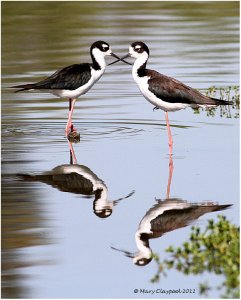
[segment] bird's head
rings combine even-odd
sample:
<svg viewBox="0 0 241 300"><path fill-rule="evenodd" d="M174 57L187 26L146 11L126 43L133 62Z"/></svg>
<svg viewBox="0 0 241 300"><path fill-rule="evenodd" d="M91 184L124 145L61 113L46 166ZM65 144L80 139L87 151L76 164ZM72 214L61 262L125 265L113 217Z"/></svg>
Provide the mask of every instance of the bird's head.
<svg viewBox="0 0 241 300"><path fill-rule="evenodd" d="M138 41L137 41L133 43L129 46L129 53L124 56L117 61L121 60L127 64L133 65L125 60L125 58L131 57L134 58L139 61L139 59L142 63L146 63L148 59L149 55L149 49L145 43ZM118 62L116 61L112 63L111 64Z"/></svg>
<svg viewBox="0 0 241 300"><path fill-rule="evenodd" d="M111 247L112 249L123 253L126 257L131 258L133 263L138 266L144 266L150 263L151 262L153 257L152 254L151 249L149 253L144 253L140 251L139 251L135 253L130 252L125 250L116 248L112 246Z"/></svg>
<svg viewBox="0 0 241 300"><path fill-rule="evenodd" d="M138 41L137 41L133 43L129 46L129 56L130 56L137 59L141 57L147 57L148 59L149 53L149 49L145 43Z"/></svg>
<svg viewBox="0 0 241 300"><path fill-rule="evenodd" d="M143 253L140 252L136 254L133 258L133 263L136 265L140 266L144 266L148 264L152 261L152 253L150 252L151 253L147 255Z"/></svg>
<svg viewBox="0 0 241 300"><path fill-rule="evenodd" d="M97 58L98 57L112 56L118 59L120 58L115 54L112 51L110 46L107 42L101 41L96 41L96 42L92 44L90 51L93 56Z"/></svg>

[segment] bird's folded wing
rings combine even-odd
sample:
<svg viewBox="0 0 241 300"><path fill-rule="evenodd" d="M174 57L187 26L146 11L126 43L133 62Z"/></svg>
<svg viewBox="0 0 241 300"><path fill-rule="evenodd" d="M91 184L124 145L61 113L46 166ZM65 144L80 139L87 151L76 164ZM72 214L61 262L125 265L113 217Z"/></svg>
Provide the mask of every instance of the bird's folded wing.
<svg viewBox="0 0 241 300"><path fill-rule="evenodd" d="M89 81L91 76L91 72L90 65L86 63L86 64L82 63L84 64L76 64L69 66L57 71L49 77L35 84L34 88L39 89L59 89L74 90L84 85Z"/></svg>
<svg viewBox="0 0 241 300"><path fill-rule="evenodd" d="M171 103L196 104L206 104L215 105L214 100L202 94L198 91L190 87L175 79L158 73L158 76L148 80L149 88L150 91L155 94L156 97L164 101Z"/></svg>

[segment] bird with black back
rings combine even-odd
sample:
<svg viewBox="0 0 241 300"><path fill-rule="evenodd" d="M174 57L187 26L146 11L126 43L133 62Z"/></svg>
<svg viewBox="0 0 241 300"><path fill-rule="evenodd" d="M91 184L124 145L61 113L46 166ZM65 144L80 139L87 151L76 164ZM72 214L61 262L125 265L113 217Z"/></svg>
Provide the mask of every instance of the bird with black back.
<svg viewBox="0 0 241 300"><path fill-rule="evenodd" d="M115 54L112 51L109 44L103 41L95 41L90 48L90 55L93 63L86 63L74 64L63 68L57 71L50 76L36 83L32 83L13 86L12 88L16 88L19 89L15 92L20 92L30 90L34 90L47 91L59 97L68 98L69 100L69 113L65 131L67 137L73 130L75 132L76 130L73 126L72 121L72 117L75 103L78 97L88 92L94 84L98 81L105 71L106 65L105 56L113 56L119 60L119 57Z"/></svg>
<svg viewBox="0 0 241 300"><path fill-rule="evenodd" d="M150 103L154 105L154 110L159 109L164 110L168 132L169 150L169 154L172 154L173 142L168 116L168 112L173 112L190 107L194 108L203 107L212 107L222 105L230 105L234 104L230 101L212 98L207 96L177 80L168 76L161 74L154 70L147 69L146 66L150 53L149 49L146 44L140 41L135 41L129 47L129 53L120 59L122 61L126 63L125 58L130 57L135 58L132 70L133 77L143 95ZM118 60L117 60L110 64L116 63Z"/></svg>

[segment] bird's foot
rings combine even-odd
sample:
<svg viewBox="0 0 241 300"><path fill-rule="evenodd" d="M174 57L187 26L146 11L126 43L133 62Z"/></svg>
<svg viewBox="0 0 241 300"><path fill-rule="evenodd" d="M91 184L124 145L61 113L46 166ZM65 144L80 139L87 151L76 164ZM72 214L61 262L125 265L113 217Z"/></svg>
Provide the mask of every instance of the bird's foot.
<svg viewBox="0 0 241 300"><path fill-rule="evenodd" d="M158 110L160 108L156 106L153 108L153 111Z"/></svg>
<svg viewBox="0 0 241 300"><path fill-rule="evenodd" d="M75 130L76 131L69 132L67 136L68 140L72 143L76 143L80 142L80 133L79 133Z"/></svg>
<svg viewBox="0 0 241 300"><path fill-rule="evenodd" d="M74 127L72 123L71 124L71 125L66 127L65 134L66 132L66 136L70 142L74 143L78 143L80 140L80 133L78 133L76 128Z"/></svg>

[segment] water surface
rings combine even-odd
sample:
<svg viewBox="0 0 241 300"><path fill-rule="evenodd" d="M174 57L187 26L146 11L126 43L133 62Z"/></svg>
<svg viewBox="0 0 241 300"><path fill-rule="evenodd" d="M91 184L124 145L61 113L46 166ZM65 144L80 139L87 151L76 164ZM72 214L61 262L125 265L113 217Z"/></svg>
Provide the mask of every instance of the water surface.
<svg viewBox="0 0 241 300"><path fill-rule="evenodd" d="M204 279L200 276L185 277L174 270L159 283L153 284L149 281L156 272L156 266L152 261L144 267L135 266L131 260L110 247L136 252L135 233L142 218L157 203L155 199L166 199L168 188L170 188L169 197L200 203L206 201L222 204L233 204L233 208L220 212L235 223L239 222L238 125L235 108L231 108L231 118L221 117L219 109L213 116L208 117L206 111L195 115L191 109L169 114L174 141L172 182L168 187L170 176L167 136L164 113L160 111L153 112L152 107L140 94L132 79L130 66L119 63L107 68L105 74L95 86L77 102L74 114L74 123L80 133L81 141L73 146L78 164L86 167L104 183L108 190L108 202L123 198L113 206L111 215L106 218L97 217L94 210L94 195L60 191L56 186L39 181L23 181L17 174L40 174L61 165L71 163L69 145L64 135L64 131L68 110L67 99L59 99L48 93L29 92L15 94L8 86L37 81L66 65L90 61L89 48L93 42L100 39L109 43L116 54L126 55L130 42L141 40L147 43L151 52L149 67L176 78L204 92L211 86L224 87L237 85L239 81L239 2L139 2L119 2L6 2L2 3L2 252L3 298L150 298L148 294L133 293L134 289L167 289L190 288L197 289L195 294L178 295L179 298L198 298L198 284ZM185 227L150 241L152 250L164 258L166 249L169 245L178 246L189 237L190 227ZM204 227L209 218L217 219L218 211L201 216L197 224ZM208 274L205 280L220 280ZM209 297L218 297L219 293L213 290ZM150 297L160 298L157 294Z"/></svg>

